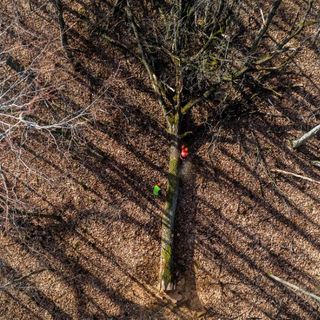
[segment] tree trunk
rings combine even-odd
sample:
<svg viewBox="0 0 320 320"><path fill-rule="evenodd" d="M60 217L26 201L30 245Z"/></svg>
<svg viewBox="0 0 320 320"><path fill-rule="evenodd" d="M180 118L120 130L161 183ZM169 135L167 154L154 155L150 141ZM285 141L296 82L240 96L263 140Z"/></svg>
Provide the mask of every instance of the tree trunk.
<svg viewBox="0 0 320 320"><path fill-rule="evenodd" d="M317 134L320 130L320 125L318 125L312 129L308 132L306 133L300 138L296 140L292 141L292 146L294 149L299 147L300 146L308 140Z"/></svg>
<svg viewBox="0 0 320 320"><path fill-rule="evenodd" d="M175 129L173 142L170 148L169 169L166 201L162 218L162 228L161 247L160 270L160 291L170 291L174 290L174 283L172 267L173 265L173 245L174 223L179 191L179 173L180 161L179 138L179 126Z"/></svg>

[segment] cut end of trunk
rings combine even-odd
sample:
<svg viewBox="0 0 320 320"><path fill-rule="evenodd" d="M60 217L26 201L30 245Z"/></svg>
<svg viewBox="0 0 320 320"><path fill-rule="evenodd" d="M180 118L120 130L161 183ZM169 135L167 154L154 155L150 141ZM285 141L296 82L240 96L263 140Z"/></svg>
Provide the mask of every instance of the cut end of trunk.
<svg viewBox="0 0 320 320"><path fill-rule="evenodd" d="M295 140L291 140L290 143L290 144L293 149L297 149L300 145L299 141Z"/></svg>
<svg viewBox="0 0 320 320"><path fill-rule="evenodd" d="M160 291L163 292L171 292L175 290L175 286L173 282L168 282L163 279L162 280L160 283Z"/></svg>

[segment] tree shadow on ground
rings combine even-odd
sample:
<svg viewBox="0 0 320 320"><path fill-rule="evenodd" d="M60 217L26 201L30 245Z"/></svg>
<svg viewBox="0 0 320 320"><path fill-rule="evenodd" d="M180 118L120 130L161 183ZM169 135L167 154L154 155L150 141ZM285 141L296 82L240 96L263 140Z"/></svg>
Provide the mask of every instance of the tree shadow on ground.
<svg viewBox="0 0 320 320"><path fill-rule="evenodd" d="M291 150L287 143L292 133L310 127L309 119L302 119L291 104L302 104L301 110L312 104L316 110L316 95L304 88L296 90L300 98L290 97L291 106L281 106L281 100L261 92L265 98L263 102L276 101L268 108L258 106L262 99L255 103L246 97L220 110L214 110L204 124L199 124L185 142L190 146L191 156L182 169L182 187L179 205L175 238L178 279L185 279L183 300L173 307L169 300L161 300L149 286L155 284L154 277L148 280L142 271L137 271L113 248L103 239L117 223L134 227L141 232L137 236L121 240L129 242L145 233L158 244L160 221L161 203L145 191L151 179L141 172L144 167L157 178L165 179L165 160L158 164L147 154L143 146L136 147L147 139L154 141L163 156L170 139L159 124L145 112L143 106L132 105L127 97L113 96L118 104L125 107L124 115L130 117L130 125L134 130L131 137L116 120L112 129L101 119L90 124L94 133L107 142L113 141L139 163L131 168L113 153L98 145L94 138L86 139L85 144L61 150L70 156L69 160L85 177L79 177L76 172L69 172L65 163L57 163L37 150L26 147L26 151L55 172L67 177L88 192L85 196L94 195L99 203L110 205L105 193L121 195L123 202L131 203L147 214L146 221L141 221L117 203L108 210L80 210L70 204L60 208L56 203L52 205L54 211L45 217L28 213L17 214L10 238L42 267L46 267L72 294L75 314L71 316L60 305L62 301L48 297L51 291L37 288L37 284L23 279L14 290L4 292L11 300L15 293L21 291L19 303L26 311L25 296L32 301L31 317L40 319L45 309L55 318L108 319L111 315L108 308L118 308L117 319L162 319L168 308L178 319L191 318L183 312L185 305L193 311L201 311L205 305L207 316L225 318L262 316L272 319L318 319L318 307L308 298L296 294L270 279L268 272L274 272L312 291L317 290L319 282L309 271L310 265L303 265L302 260L314 259L313 254L319 252L319 241L317 235L319 223L309 209L302 208L286 191L289 186L304 200L308 199L315 209L320 202L314 191L292 178L280 178L269 172L273 167L287 168L289 161L291 170L298 170L315 179L319 179L319 170L308 165L308 160L320 157L315 143L309 143L298 153ZM95 54L111 70L116 70L116 64L96 46L72 29L69 34L80 41L88 50L85 61ZM130 70L124 67L121 76L135 89L154 99L145 83ZM23 274L5 261L1 263L6 279L19 279ZM147 296L153 306L140 304L128 291L139 286L141 298ZM78 79L99 87L88 75L92 76L84 63ZM88 171L105 189L101 190L88 183ZM44 198L50 205L51 201L40 189L35 196ZM80 107L70 98L67 103L76 109ZM218 127L222 132L219 136L212 128ZM52 214L60 218L49 222ZM275 121L278 116L287 121ZM100 299L110 301L106 306ZM273 232L279 239L272 240ZM282 230L286 237L279 237ZM133 141L137 132L141 135ZM305 245L309 251L302 252ZM95 222L100 227L94 230ZM189 175L188 164L192 168Z"/></svg>
<svg viewBox="0 0 320 320"><path fill-rule="evenodd" d="M95 238L94 231L86 226L91 222L97 222L107 226L112 224L112 219L104 213L90 211L77 214L79 218L52 222L49 215L40 218L32 213L24 213L16 217L14 222L15 226L10 233L11 240L26 253L30 254L39 266L56 280L49 285L54 287L54 283L59 281L65 292L71 290L72 294L68 293L68 304L75 304L75 313L70 313L69 307L66 312L61 308L66 307L65 301L59 299L55 301L47 296L55 293L53 289L43 292L34 282L35 276L30 276L32 282L3 261L1 265L1 273L11 284L4 290L6 295L16 295L18 305L23 307L24 294L31 299L30 314L40 319L44 309L48 311L54 319L108 319L113 316L101 304L101 298L108 301L112 304L119 307L119 313L116 319L128 319L151 318L165 307L171 304L169 300L159 296L155 290L147 286L144 279L139 279L131 267L106 244ZM153 307L142 306L126 297L128 293L117 282L109 281L110 279L121 275L128 282L135 283L135 289L140 288L144 295L150 296L153 301ZM183 313L178 310L174 312L182 319L187 319ZM41 219L44 219L50 223L43 225ZM71 208L60 208L63 212ZM93 295L92 290L99 292ZM93 255L96 259L90 259Z"/></svg>

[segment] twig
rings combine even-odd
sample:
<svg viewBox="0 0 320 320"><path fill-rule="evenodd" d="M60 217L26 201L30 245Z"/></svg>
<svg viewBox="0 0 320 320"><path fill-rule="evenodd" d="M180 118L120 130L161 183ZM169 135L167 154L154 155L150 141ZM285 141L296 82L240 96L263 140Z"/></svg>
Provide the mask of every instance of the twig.
<svg viewBox="0 0 320 320"><path fill-rule="evenodd" d="M304 176L290 172L278 169L273 169L270 171L274 172L292 176L305 180L315 183L320 184L320 181Z"/></svg>
<svg viewBox="0 0 320 320"><path fill-rule="evenodd" d="M257 48L264 35L265 35L270 25L282 1L283 0L275 0L270 11L268 15L267 20L263 25L263 26L257 36L253 44L252 43L251 51L254 52Z"/></svg>
<svg viewBox="0 0 320 320"><path fill-rule="evenodd" d="M312 7L314 0L309 0L308 5L308 7L302 20L299 24L297 29L293 32L288 34L281 42L277 47L277 50L281 50L288 42L296 36L304 29L307 19L308 16L312 8Z"/></svg>
<svg viewBox="0 0 320 320"><path fill-rule="evenodd" d="M5 289L7 287L13 285L26 279L32 276L33 275L38 274L44 271L45 271L49 270L47 268L43 268L38 270L32 271L29 273L13 280L8 282L1 286L0 287L0 291Z"/></svg>
<svg viewBox="0 0 320 320"><path fill-rule="evenodd" d="M310 292L305 290L298 286L284 280L272 274L269 274L269 277L278 282L290 288L291 289L299 291L305 294L314 299L318 302L320 302L320 297Z"/></svg>
<svg viewBox="0 0 320 320"><path fill-rule="evenodd" d="M0 165L0 176L3 181L3 187L5 191L5 197L3 203L4 201L4 208L3 208L5 215L5 227L7 228L9 220L9 198L10 200L9 192L7 184L7 180L3 172L1 164Z"/></svg>
<svg viewBox="0 0 320 320"><path fill-rule="evenodd" d="M186 114L192 107L199 103L204 101L210 97L216 90L216 86L212 86L212 87L203 93L200 97L192 99L188 102L181 108L181 112L182 114Z"/></svg>

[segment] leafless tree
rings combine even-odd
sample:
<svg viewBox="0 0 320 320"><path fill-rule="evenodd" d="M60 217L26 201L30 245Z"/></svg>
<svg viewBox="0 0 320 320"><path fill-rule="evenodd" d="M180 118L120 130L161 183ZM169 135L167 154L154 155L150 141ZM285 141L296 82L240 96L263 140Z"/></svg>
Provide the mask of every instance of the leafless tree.
<svg viewBox="0 0 320 320"><path fill-rule="evenodd" d="M57 7L53 16L57 22L55 26L60 32L51 35L45 32L45 28L36 33L21 22L18 8L13 7L12 16L6 16L4 12L0 11L0 130L0 151L2 156L14 153L16 160L21 162L27 171L41 175L36 168L31 168L21 156L24 144L31 140L35 135L41 135L58 146L55 133L67 133L71 138L77 135L90 118L90 111L92 107L108 90L108 85L102 87L91 102L77 110L70 107L64 98L67 85L57 77L53 82L56 69L55 63L51 61L47 57L66 50L65 30L61 24L62 14L59 10L61 9L61 0L54 3ZM0 164L0 226L7 225L10 214L14 209L22 210L23 204L14 192L14 180L6 171L5 166ZM27 51L30 57L28 62L19 60L18 56L21 51ZM28 46L33 48L28 51ZM67 53L67 59L71 58ZM36 42L34 47L32 41Z"/></svg>
<svg viewBox="0 0 320 320"><path fill-rule="evenodd" d="M160 290L169 291L174 288L172 268L173 262L173 238L174 222L179 190L180 146L186 134L184 121L191 109L205 101L215 101L221 109L226 107L229 102L245 94L250 97L265 92L276 95L281 95L271 84L270 80L281 73L289 65L308 39L301 40L299 46L292 45L292 40L300 35L306 25L318 23L308 19L314 1L308 1L307 6L297 14L290 30L280 39L275 39L272 32L277 29L274 25L282 0L274 0L267 6L256 8L254 16L249 16L248 8L259 4L244 1L230 0L209 1L205 0L184 1L180 0L164 1L120 1L116 2L110 13L105 16L99 31L107 42L122 51L129 51L143 66L149 77L150 83L161 107L171 141L167 191L167 196L163 214L160 271ZM120 41L111 30L125 30L126 38Z"/></svg>
<svg viewBox="0 0 320 320"><path fill-rule="evenodd" d="M174 290L173 263L173 239L174 223L179 194L180 148L189 131L186 125L186 120L193 108L209 101L218 109L223 110L233 101L245 98L249 100L260 94L281 95L271 82L288 67L305 43L318 37L319 32L299 39L299 46L293 40L300 36L305 28L319 23L309 18L314 0L309 0L292 21L292 27L280 39L274 37L279 10L283 5L283 0L274 0L269 3L234 0L220 0L216 1L202 0L185 1L181 0L117 0L112 3L106 2L106 11L98 13L94 21L84 17L99 37L105 40L107 45L135 58L144 68L163 115L167 131L170 136L170 147L168 177L166 198L163 214L160 268L160 290L165 291ZM11 56L12 47L4 44L0 49L0 148L13 147L15 139L28 136L31 132L43 132L50 135L53 130L72 130L84 121L89 109L99 96L90 104L75 112L70 112L58 118L48 116L46 107L59 95L59 84L52 84L44 80L43 74L46 70L36 67L39 56L48 50L53 38L43 42L42 48L26 67ZM68 34L69 30L64 16L64 0L49 0L52 10L51 22L59 29L59 49L63 48L67 58L72 64L76 61ZM4 200L0 199L1 206L7 211L10 198L5 173L0 170ZM12 24L19 24L18 18L9 23L1 25L0 38L7 35ZM29 0L31 9L37 0Z"/></svg>

